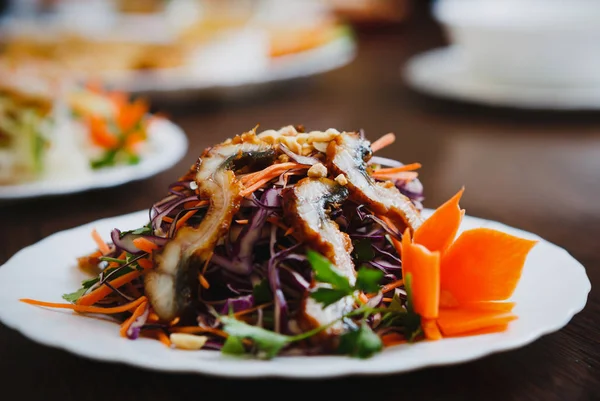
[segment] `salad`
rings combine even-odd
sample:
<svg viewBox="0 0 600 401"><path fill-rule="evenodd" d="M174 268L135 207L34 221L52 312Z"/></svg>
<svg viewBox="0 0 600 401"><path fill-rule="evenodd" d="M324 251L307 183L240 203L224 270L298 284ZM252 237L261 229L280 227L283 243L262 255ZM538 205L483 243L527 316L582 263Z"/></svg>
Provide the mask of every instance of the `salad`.
<svg viewBox="0 0 600 401"><path fill-rule="evenodd" d="M99 85L76 86L56 84L55 87L48 82L25 86L28 78L21 83L0 82L0 185L8 185L66 176L83 175L104 167L138 163L147 143L148 125L153 117L149 116L147 103L142 98L131 101L125 93L104 91Z"/></svg>
<svg viewBox="0 0 600 401"><path fill-rule="evenodd" d="M168 346L191 350L210 349L229 354L247 354L266 359L282 355L309 355L340 354L366 358L391 345L505 331L515 316L512 312L515 303L508 301L517 284L527 255L536 242L486 228L468 230L457 236L464 210L459 207L462 189L425 220L422 213L423 188L417 177L418 163L408 164L372 155L395 140L391 133L369 143L362 132L340 132L334 129L307 132L301 127L288 127L256 133L256 128L205 150L194 165L170 186L164 198L150 206L148 224L130 232L114 228L107 243L97 231L91 232L98 250L79 258L79 268L95 273L74 292L63 296L68 303L52 303L22 298L23 302L44 307L71 309L79 313L111 315L119 323L121 336L134 340L140 337L155 338Z"/></svg>

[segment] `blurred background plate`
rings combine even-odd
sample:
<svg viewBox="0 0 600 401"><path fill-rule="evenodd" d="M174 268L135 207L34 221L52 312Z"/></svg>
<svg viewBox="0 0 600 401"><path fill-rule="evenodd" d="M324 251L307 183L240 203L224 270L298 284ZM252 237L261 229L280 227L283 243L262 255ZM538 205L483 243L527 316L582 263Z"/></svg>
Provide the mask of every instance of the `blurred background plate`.
<svg viewBox="0 0 600 401"><path fill-rule="evenodd" d="M319 47L294 54L279 56L262 69L248 74L220 74L207 77L187 69L173 69L157 70L150 72L138 72L127 77L110 79L106 81L108 85L133 93L155 94L159 92L167 92L173 95L200 92L225 93L229 94L234 89L243 89L250 86L263 85L311 76L340 68L353 60L356 53L356 47L355 42L351 35L347 33L332 41Z"/></svg>
<svg viewBox="0 0 600 401"><path fill-rule="evenodd" d="M149 143L146 153L140 155L141 159L139 163L134 165L124 165L93 170L88 174L71 177L58 177L50 179L41 179L37 181L21 184L0 186L0 200L19 199L53 195L67 194L85 191L93 189L118 186L125 183L150 177L171 167L181 160L187 151L188 143L186 135L178 126L167 120L160 119L153 122L149 128L148 139Z"/></svg>
<svg viewBox="0 0 600 401"><path fill-rule="evenodd" d="M455 45L431 50L417 55L408 60L402 71L405 82L416 90L430 95L470 102L482 103L487 105L528 109L567 110L591 110L600 109L600 86L590 85L563 86L500 82L478 74L470 69L463 54L463 49Z"/></svg>

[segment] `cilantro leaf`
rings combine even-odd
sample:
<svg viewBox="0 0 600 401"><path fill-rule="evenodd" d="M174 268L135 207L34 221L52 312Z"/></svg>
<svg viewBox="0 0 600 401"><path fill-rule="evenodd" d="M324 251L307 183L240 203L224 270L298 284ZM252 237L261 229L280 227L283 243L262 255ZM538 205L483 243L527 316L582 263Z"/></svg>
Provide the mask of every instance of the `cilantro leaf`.
<svg viewBox="0 0 600 401"><path fill-rule="evenodd" d="M123 231L120 236L121 238L127 234L139 235L152 234L152 229L149 222L149 224L140 228L134 230L128 231Z"/></svg>
<svg viewBox="0 0 600 401"><path fill-rule="evenodd" d="M350 331L342 334L338 348L338 353L354 356L360 358L368 358L380 351L383 347L380 337L372 331L372 330L364 321L357 330Z"/></svg>
<svg viewBox="0 0 600 401"><path fill-rule="evenodd" d="M370 293L378 292L380 288L379 283L384 275L382 271L375 269L364 267L362 267L358 270L357 275L356 288L365 292Z"/></svg>
<svg viewBox="0 0 600 401"><path fill-rule="evenodd" d="M94 277L96 278L87 279L82 282L82 287L76 291L72 293L67 294L63 294L62 298L69 302L74 303L81 297L85 294L87 290L99 281L99 277Z"/></svg>
<svg viewBox="0 0 600 401"><path fill-rule="evenodd" d="M331 284L334 289L345 291L347 293L352 293L353 289L349 282L348 278L340 274L334 266L325 257L314 251L310 250L307 253L307 257L315 273L316 279L321 282Z"/></svg>
<svg viewBox="0 0 600 401"><path fill-rule="evenodd" d="M246 352L245 348L241 340L234 336L228 336L221 350L222 353L232 355L241 355Z"/></svg>
<svg viewBox="0 0 600 401"><path fill-rule="evenodd" d="M236 337L240 342L244 339L248 339L252 340L258 351L258 355L267 359L271 359L278 354L280 350L284 347L291 341L291 337L266 330L262 328L250 325L231 317L221 316L221 320L224 326L223 330L228 333L230 337ZM227 350L229 351L235 347L240 348L235 345L230 345Z"/></svg>
<svg viewBox="0 0 600 401"><path fill-rule="evenodd" d="M63 294L62 298L67 301L73 303L75 303L78 299L84 295L87 290L87 288L83 287L78 290L72 293L67 294Z"/></svg>
<svg viewBox="0 0 600 401"><path fill-rule="evenodd" d="M92 169L97 169L109 166L111 166L115 165L117 152L116 150L109 150L99 159L92 161L91 160L91 165Z"/></svg>
<svg viewBox="0 0 600 401"><path fill-rule="evenodd" d="M320 287L310 293L310 297L321 303L326 307L334 303L347 296L352 294L352 292L348 292L344 290Z"/></svg>

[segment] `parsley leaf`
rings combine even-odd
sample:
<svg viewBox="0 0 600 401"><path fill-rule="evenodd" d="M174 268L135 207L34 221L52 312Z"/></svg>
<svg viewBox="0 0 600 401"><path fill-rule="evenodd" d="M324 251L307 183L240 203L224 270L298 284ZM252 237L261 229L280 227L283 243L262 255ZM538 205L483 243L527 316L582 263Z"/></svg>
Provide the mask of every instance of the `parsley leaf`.
<svg viewBox="0 0 600 401"><path fill-rule="evenodd" d="M384 275L382 271L375 269L364 267L362 267L358 270L357 275L356 288L365 292L369 293L373 293L378 292L380 288L379 283Z"/></svg>
<svg viewBox="0 0 600 401"><path fill-rule="evenodd" d="M340 274L330 262L325 257L314 251L310 250L307 253L307 257L315 273L316 279L321 282L331 284L334 289L341 290L349 294L353 293L353 289L349 282L348 278Z"/></svg>
<svg viewBox="0 0 600 401"><path fill-rule="evenodd" d="M352 294L352 292L348 292L344 290L320 287L315 290L311 292L310 296L318 302L323 304L324 308L334 303L347 296Z"/></svg>
<svg viewBox="0 0 600 401"><path fill-rule="evenodd" d="M248 339L252 340L258 352L259 357L270 359L277 355L281 349L287 345L291 341L291 337L273 332L259 327L250 325L231 317L223 316L221 318L223 325L223 330L229 334L229 337L235 337L240 343L244 339ZM239 351L239 345L228 345L227 351ZM231 344L235 344L235 340L231 340Z"/></svg>
<svg viewBox="0 0 600 401"><path fill-rule="evenodd" d="M340 336L340 342L338 348L338 353L354 356L360 358L368 358L380 351L383 347L380 337L372 331L370 327L365 323L363 322L357 330L350 331L345 333Z"/></svg>

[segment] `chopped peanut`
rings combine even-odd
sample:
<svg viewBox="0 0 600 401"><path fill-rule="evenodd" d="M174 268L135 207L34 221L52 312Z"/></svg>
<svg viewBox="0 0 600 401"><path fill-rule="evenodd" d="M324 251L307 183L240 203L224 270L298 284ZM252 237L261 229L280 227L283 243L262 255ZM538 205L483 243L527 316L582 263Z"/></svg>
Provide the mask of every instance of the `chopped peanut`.
<svg viewBox="0 0 600 401"><path fill-rule="evenodd" d="M308 177L315 178L322 178L327 176L327 169L322 163L318 163L310 167L310 168L307 173Z"/></svg>
<svg viewBox="0 0 600 401"><path fill-rule="evenodd" d="M198 350L202 348L205 344L209 337L183 333L171 333L170 338L171 342L176 348L190 350Z"/></svg>

